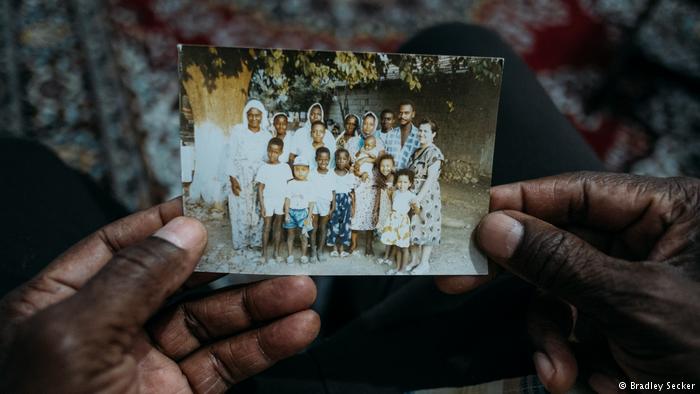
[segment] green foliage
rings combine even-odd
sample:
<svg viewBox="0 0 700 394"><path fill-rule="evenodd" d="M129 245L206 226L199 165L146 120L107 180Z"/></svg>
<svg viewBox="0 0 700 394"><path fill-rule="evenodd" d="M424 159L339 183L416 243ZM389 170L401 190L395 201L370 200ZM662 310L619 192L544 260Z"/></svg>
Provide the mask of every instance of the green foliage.
<svg viewBox="0 0 700 394"><path fill-rule="evenodd" d="M188 65L196 64L205 76L208 90L214 89L214 80L220 76L235 76L239 74L244 65L253 71L252 83L255 91L265 95L274 95L278 101L284 101L292 87L330 92L341 86L351 89L357 86L370 86L384 79L398 78L406 84L411 91L420 91L425 81L449 74L468 72L477 80L490 82L495 85L499 82L503 59L435 56L419 55L407 56L366 53L315 51L284 51L277 49L255 49L245 50L230 48L217 48L201 46L183 46L181 50L181 73L184 80L189 77L186 72Z"/></svg>

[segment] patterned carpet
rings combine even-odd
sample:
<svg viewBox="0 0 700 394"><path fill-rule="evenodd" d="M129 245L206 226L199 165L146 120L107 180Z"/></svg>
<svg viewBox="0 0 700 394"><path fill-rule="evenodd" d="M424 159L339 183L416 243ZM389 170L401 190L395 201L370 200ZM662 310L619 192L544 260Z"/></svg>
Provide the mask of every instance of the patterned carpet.
<svg viewBox="0 0 700 394"><path fill-rule="evenodd" d="M420 29L440 22L457 21L479 24L493 28L525 58L558 107L573 122L610 169L666 176L682 174L700 176L700 5L693 1L675 0L499 0L489 1L391 0L379 3L362 0L292 0L275 2L210 0L205 2L153 0L68 1L12 0L0 4L0 106L0 122L4 133L38 140L52 148L69 164L89 174L131 209L146 206L179 193L176 43L357 50L395 50L401 42Z"/></svg>

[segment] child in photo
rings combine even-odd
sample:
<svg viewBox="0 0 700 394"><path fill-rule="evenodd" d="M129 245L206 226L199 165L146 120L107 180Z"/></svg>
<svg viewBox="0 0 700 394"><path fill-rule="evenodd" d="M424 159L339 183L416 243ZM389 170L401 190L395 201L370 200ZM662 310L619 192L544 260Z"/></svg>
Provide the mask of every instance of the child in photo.
<svg viewBox="0 0 700 394"><path fill-rule="evenodd" d="M273 123L273 136L281 139L284 144L284 148L283 152L279 155L279 162L286 163L290 162L290 152L292 148L293 132L288 130L288 116L284 113L278 112L273 115L272 121Z"/></svg>
<svg viewBox="0 0 700 394"><path fill-rule="evenodd" d="M350 255L343 248L349 246L351 234L350 225L350 220L354 212L355 206L355 202L354 189L357 183L357 179L350 169L350 154L346 149L340 148L335 153L335 169L333 173L334 180L332 205L330 211L332 212L328 226L327 235L327 245L333 247L333 251L329 254L333 257L346 257Z"/></svg>
<svg viewBox="0 0 700 394"><path fill-rule="evenodd" d="M375 136L369 136L364 139L364 144L356 154L355 165L358 170L357 174L363 182L367 182L373 170L375 162L380 153Z"/></svg>
<svg viewBox="0 0 700 394"><path fill-rule="evenodd" d="M409 260L410 232L411 220L409 214L412 210L414 215L420 212L416 194L409 190L413 182L414 175L412 171L407 169L402 169L397 172L395 176L396 182L396 189L393 193L392 198L392 209L388 219L382 231L381 238L381 242L385 245L398 247L397 256L397 264L396 269L389 270L388 274L407 274L404 270L407 265ZM388 258L388 252L385 250L385 258Z"/></svg>
<svg viewBox="0 0 700 394"><path fill-rule="evenodd" d="M395 162L392 155L385 153L378 157L375 163L376 167L375 187L377 191L375 200L374 215L375 230L378 237L381 237L381 233L388 221L392 208L392 203L391 199L394 191L394 180ZM395 250L393 246L387 245L385 249L384 257L378 258L378 263L388 264L391 265Z"/></svg>
<svg viewBox="0 0 700 394"><path fill-rule="evenodd" d="M326 127L322 121L316 121L311 124L311 141L303 141L295 147L293 154L294 158L298 157L302 157L306 162L310 163L310 170L316 170L316 164L315 155L318 148L325 147L333 154L335 150L335 147L326 145L325 141ZM333 160L331 160L331 167L333 164Z"/></svg>
<svg viewBox="0 0 700 394"><path fill-rule="evenodd" d="M313 229L311 233L311 259L320 262L325 261L324 251L324 247L326 243L326 236L327 226L332 210L332 206L334 183L334 175L333 171L329 170L329 164L331 160L330 150L324 146L317 149L315 158L317 165L316 170L312 171L310 178L312 182L313 188L317 193L314 207L312 225L313 223Z"/></svg>
<svg viewBox="0 0 700 394"><path fill-rule="evenodd" d="M296 157L292 169L294 178L287 183L285 193L285 201L284 206L285 222L283 226L287 231L287 244L288 252L287 263L290 264L294 262L293 248L294 236L298 228L301 244L302 255L300 259L301 263L308 263L309 259L307 256L308 238L308 234L312 229L312 214L314 207L315 193L308 180L309 170L309 163L302 157Z"/></svg>
<svg viewBox="0 0 700 394"><path fill-rule="evenodd" d="M259 263L273 263L280 258L281 227L285 201L284 193L287 183L293 177L289 166L279 160L284 148L284 144L282 139L275 137L268 142L267 151L268 160L261 165L257 172L255 179L261 216L264 221L262 240L262 253ZM273 258L268 259L268 246L271 230L273 234Z"/></svg>

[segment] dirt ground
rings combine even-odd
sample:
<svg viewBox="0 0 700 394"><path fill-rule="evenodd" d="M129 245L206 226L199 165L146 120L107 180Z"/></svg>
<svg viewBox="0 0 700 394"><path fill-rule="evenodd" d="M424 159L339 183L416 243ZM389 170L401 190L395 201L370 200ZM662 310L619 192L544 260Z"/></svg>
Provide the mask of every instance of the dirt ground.
<svg viewBox="0 0 700 394"><path fill-rule="evenodd" d="M295 247L295 263L257 263L261 251L249 250L242 252L234 251L231 246L231 231L226 207L216 207L198 202L186 201L187 215L196 217L204 223L208 230L209 238L206 252L197 269L198 271L280 275L300 274L317 275L384 275L393 267L377 263L377 259L384 254L384 245L375 239L374 246L375 256L329 257L327 252L325 262L301 264L299 246ZM478 274L487 274L487 261L471 244L471 233L488 208L488 186L478 183L469 185L441 182L442 202L442 235L441 244L434 249L431 258L431 268L427 275ZM359 248L364 254L364 247Z"/></svg>

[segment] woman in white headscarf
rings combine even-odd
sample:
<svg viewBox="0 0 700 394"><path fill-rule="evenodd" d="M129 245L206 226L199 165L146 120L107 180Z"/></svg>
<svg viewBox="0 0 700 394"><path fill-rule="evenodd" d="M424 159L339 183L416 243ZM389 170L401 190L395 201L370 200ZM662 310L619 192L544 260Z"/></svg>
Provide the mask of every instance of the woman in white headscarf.
<svg viewBox="0 0 700 394"><path fill-rule="evenodd" d="M376 146L380 152L385 150L384 144L381 141L376 134L378 123L379 125L379 119L376 114L371 111L364 112L364 114L360 123L359 132L354 137L350 138L345 145L345 148L349 151L352 161L354 162L359 151L363 148L366 138L374 135L376 140Z"/></svg>
<svg viewBox="0 0 700 394"><path fill-rule="evenodd" d="M242 123L234 126L230 134L228 149L227 172L229 176L230 184L228 203L232 234L233 249L239 250L249 247L261 246L263 221L258 212L256 201L255 175L267 156L267 144L272 137L269 131L269 124L267 112L262 103L257 100L250 100L244 108L242 116Z"/></svg>
<svg viewBox="0 0 700 394"><path fill-rule="evenodd" d="M324 122L324 111L322 105L317 102L310 106L307 112L307 117L305 122L294 134L294 143L293 150L289 152L299 155L304 147L312 143L311 130L311 123L318 121ZM324 146L330 147L331 146L335 146L335 139L330 131L325 134L323 142L324 142Z"/></svg>
<svg viewBox="0 0 700 394"><path fill-rule="evenodd" d="M354 212L351 221L351 253L354 255L359 255L358 244L358 238L361 233L365 233L365 254L369 256L374 256L373 243L373 231L376 225L374 218L374 206L376 198L376 192L373 166L374 160L379 154L381 150L378 145L381 142L376 138L374 138L373 146L367 145L367 149L363 149L361 153L365 153L372 156L366 156L365 159L375 158L365 164L370 168L363 166L355 166L354 171L356 175L361 176L361 180L356 186L354 190L355 196ZM368 112L363 115L362 122L361 133L349 140L346 148L351 154L351 159L359 159L356 155L364 146L365 138L373 135L377 124L377 117L373 112ZM362 175L359 170L363 171Z"/></svg>

